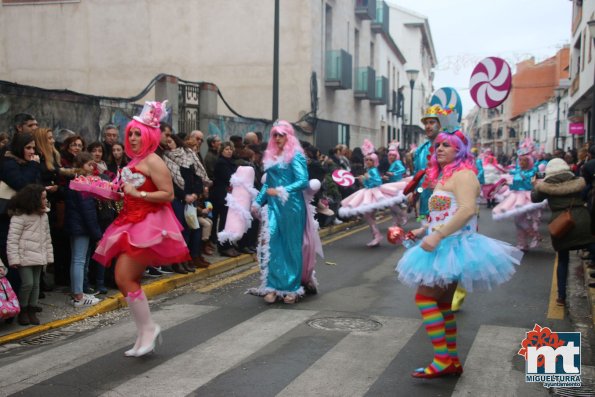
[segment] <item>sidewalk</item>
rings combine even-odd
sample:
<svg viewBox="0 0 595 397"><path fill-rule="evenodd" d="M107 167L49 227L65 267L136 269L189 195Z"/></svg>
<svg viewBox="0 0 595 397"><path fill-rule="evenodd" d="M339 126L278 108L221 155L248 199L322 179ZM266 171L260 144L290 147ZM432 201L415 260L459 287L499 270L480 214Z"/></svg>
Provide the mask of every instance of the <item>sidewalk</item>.
<svg viewBox="0 0 595 397"><path fill-rule="evenodd" d="M19 340L36 334L68 325L96 315L109 312L127 306L125 299L120 292L114 289L110 289L107 295L96 295L102 301L94 306L86 308L75 308L69 303L70 295L70 288L59 286L54 291L45 293L46 298L39 300L39 305L44 309L38 316L43 324L38 325L24 326L19 325L15 319L11 325L0 322L0 345ZM143 278L142 282L143 290L149 299L169 292L195 282L215 276L252 263L256 263L253 255L244 254L234 258L228 258L215 255L207 258L212 263L207 269L196 269L196 273L163 275L158 278ZM322 238L344 231L361 224L361 221L351 221L321 229L319 233Z"/></svg>

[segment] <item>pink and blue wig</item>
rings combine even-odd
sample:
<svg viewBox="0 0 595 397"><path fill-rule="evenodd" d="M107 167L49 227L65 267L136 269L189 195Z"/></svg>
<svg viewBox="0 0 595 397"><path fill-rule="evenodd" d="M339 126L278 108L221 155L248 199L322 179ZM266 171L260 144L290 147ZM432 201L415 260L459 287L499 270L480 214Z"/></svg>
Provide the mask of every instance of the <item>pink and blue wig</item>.
<svg viewBox="0 0 595 397"><path fill-rule="evenodd" d="M471 145L469 139L463 135L460 131L456 131L460 133L452 133L440 132L433 142L435 148L442 142L447 141L451 146L455 148L456 154L454 159L451 163L447 164L443 167L437 161L436 151L433 152L430 158L426 172L426 177L422 187L427 187L434 188L438 182L445 183L452 175L456 171L464 169L470 169L477 175L477 169L475 163L475 158L471 151Z"/></svg>

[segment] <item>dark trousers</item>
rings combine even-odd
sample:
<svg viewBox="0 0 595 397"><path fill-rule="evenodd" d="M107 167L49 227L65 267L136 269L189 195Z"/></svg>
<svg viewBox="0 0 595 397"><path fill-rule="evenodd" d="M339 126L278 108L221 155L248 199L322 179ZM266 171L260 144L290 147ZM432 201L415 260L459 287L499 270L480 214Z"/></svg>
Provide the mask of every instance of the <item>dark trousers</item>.
<svg viewBox="0 0 595 397"><path fill-rule="evenodd" d="M566 298L566 289L568 273L569 257L569 250L559 250L558 253L557 277L558 295L558 299L565 300Z"/></svg>
<svg viewBox="0 0 595 397"><path fill-rule="evenodd" d="M201 254L201 245L202 247L201 233L200 229L192 229L187 225L184 214L185 205L184 201L175 198L172 202L172 207L176 216L176 217L181 224L183 228L182 234L183 234L186 243L190 252L190 255L192 259L198 258Z"/></svg>

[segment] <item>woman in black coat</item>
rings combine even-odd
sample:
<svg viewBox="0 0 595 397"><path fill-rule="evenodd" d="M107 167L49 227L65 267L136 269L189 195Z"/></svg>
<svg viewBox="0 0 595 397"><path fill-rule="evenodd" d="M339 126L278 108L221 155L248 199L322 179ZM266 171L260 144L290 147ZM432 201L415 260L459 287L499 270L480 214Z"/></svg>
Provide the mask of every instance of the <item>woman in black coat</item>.
<svg viewBox="0 0 595 397"><path fill-rule="evenodd" d="M557 305L565 306L566 294L566 282L568 273L569 251L584 248L592 250L595 243L595 239L591 233L591 229L589 213L582 198L582 192L585 187L585 180L581 177L576 177L566 162L561 159L552 159L547 165L545 171L545 178L541 181L536 183L531 194L532 202L540 202L547 198L549 207L552 212L550 223L565 210L570 209L575 225L567 234L560 238L551 237L553 247L558 255L557 277L558 291Z"/></svg>
<svg viewBox="0 0 595 397"><path fill-rule="evenodd" d="M40 183L41 174L40 159L35 150L35 143L33 135L29 133L17 133L13 138L8 150L5 154L2 160L2 165L0 173L0 179L5 183L13 190L17 192L29 184L35 184ZM0 213L0 257L6 265L8 262L6 250L10 219L5 210L6 206L2 206L2 213ZM20 287L20 279L17 271L8 271L7 277L16 293Z"/></svg>
<svg viewBox="0 0 595 397"><path fill-rule="evenodd" d="M219 157L215 165L213 184L210 197L213 205L213 222L214 226L212 230L211 240L217 241L216 233L224 229L228 210L225 198L231 187L230 182L231 177L236 170L237 166L232 158L234 150L232 142L225 142L220 146ZM228 242L221 244L217 242L219 253L224 256L233 257L241 255L233 246L232 244Z"/></svg>

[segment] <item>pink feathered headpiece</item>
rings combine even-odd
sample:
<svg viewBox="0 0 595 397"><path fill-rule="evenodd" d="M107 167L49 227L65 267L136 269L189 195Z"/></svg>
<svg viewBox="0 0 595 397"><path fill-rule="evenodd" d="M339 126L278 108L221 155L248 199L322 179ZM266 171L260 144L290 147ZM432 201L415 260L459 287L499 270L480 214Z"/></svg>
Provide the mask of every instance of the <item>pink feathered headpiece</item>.
<svg viewBox="0 0 595 397"><path fill-rule="evenodd" d="M141 123L154 128L159 128L160 122L166 118L168 113L166 108L167 100L162 102L152 101L147 101L144 106L139 116L134 116L133 119Z"/></svg>
<svg viewBox="0 0 595 397"><path fill-rule="evenodd" d="M399 142L397 141L392 141L389 145L388 150L388 154L392 154L396 156L397 160L401 159L400 158L399 152L398 150L399 146Z"/></svg>
<svg viewBox="0 0 595 397"><path fill-rule="evenodd" d="M296 138L294 130L292 126L288 121L282 120L277 120L271 129L267 148L263 157L263 162L266 168L268 168L267 164L274 162L277 156L282 155L284 163L290 163L297 152L303 154L303 150L297 138ZM287 140L283 148L282 154L280 153L275 139L274 138L274 134L281 134L286 136Z"/></svg>
<svg viewBox="0 0 595 397"><path fill-rule="evenodd" d="M367 156L375 152L375 148L373 144L370 140L366 139L365 138L361 147L362 151L365 156Z"/></svg>
<svg viewBox="0 0 595 397"><path fill-rule="evenodd" d="M519 146L519 148L516 153L520 156L532 155L534 154L535 146L533 142L530 138L526 137L523 141Z"/></svg>

